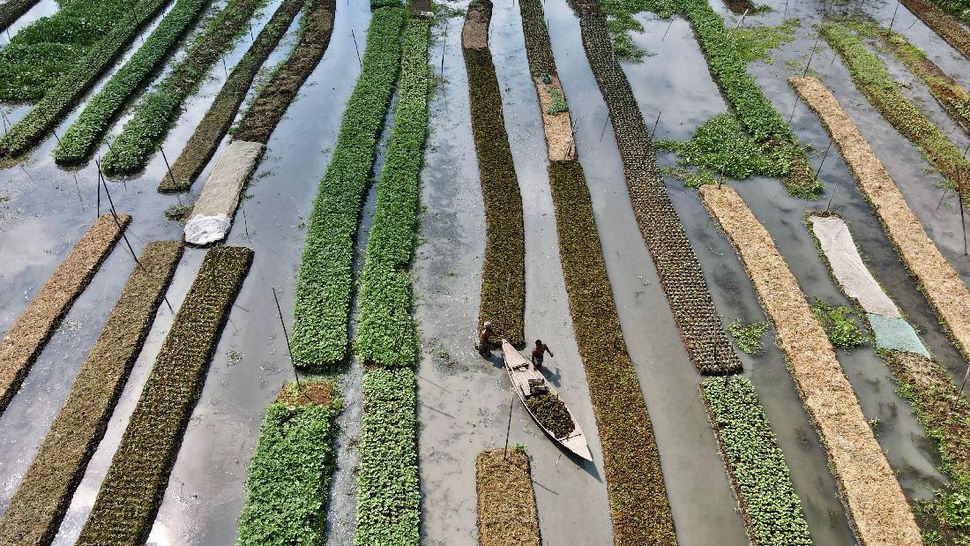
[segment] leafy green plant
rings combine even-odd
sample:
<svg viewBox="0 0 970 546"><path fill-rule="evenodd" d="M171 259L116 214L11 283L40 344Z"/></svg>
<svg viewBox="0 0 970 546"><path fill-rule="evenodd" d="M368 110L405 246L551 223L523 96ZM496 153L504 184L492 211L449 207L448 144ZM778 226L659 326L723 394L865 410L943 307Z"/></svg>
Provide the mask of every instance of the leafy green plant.
<svg viewBox="0 0 970 546"><path fill-rule="evenodd" d="M0 5L0 31L6 30L11 25L25 13L38 3L39 0L9 0Z"/></svg>
<svg viewBox="0 0 970 546"><path fill-rule="evenodd" d="M717 436L722 456L743 513L749 536L754 544L802 545L811 546L812 542L801 504L790 479L789 470L753 384L744 376L727 376L722 379L707 379L701 385L701 391L707 406L711 424Z"/></svg>
<svg viewBox="0 0 970 546"><path fill-rule="evenodd" d="M801 26L800 18L791 18L786 20L780 25L775 26L759 25L748 26L741 28L736 28L728 30L729 35L737 48L742 59L748 63L759 60L771 63L770 51L794 40L795 36L795 30Z"/></svg>
<svg viewBox="0 0 970 546"><path fill-rule="evenodd" d="M296 284L294 330L291 346L297 366L316 370L331 369L344 359L348 345L348 325L352 282L352 262L359 215L370 180L371 169L376 155L375 146L386 115L399 69L401 50L400 38L406 15L404 8L382 8L374 12L369 29L362 70L344 113L339 135L326 173L319 186L308 223L306 240Z"/></svg>
<svg viewBox="0 0 970 546"><path fill-rule="evenodd" d="M763 321L745 324L739 319L735 319L730 323L728 328L738 347L747 354L754 354L762 352L764 349L761 339L770 327L767 321Z"/></svg>
<svg viewBox="0 0 970 546"><path fill-rule="evenodd" d="M857 312L849 306L831 306L817 299L812 306L812 310L815 317L822 325L830 340L835 346L845 350L849 350L866 344L869 340L864 326L859 325L860 319Z"/></svg>
<svg viewBox="0 0 970 546"><path fill-rule="evenodd" d="M568 106L562 93L558 89L550 87L548 91L553 102L547 110L547 114L553 115L568 111Z"/></svg>

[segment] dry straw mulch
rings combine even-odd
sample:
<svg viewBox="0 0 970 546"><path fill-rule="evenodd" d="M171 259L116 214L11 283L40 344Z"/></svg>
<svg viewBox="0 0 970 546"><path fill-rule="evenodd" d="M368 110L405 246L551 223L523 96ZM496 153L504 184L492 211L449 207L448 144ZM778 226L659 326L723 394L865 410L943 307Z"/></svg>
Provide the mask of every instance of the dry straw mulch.
<svg viewBox="0 0 970 546"><path fill-rule="evenodd" d="M79 482L83 476L88 463L103 435L110 417L153 322L154 317L182 254L182 244L176 241L156 241L148 244L140 259L141 265L134 268L98 339L78 373L67 399L50 428L33 461L0 521L0 544L47 544L53 539Z"/></svg>
<svg viewBox="0 0 970 546"><path fill-rule="evenodd" d="M966 357L970 359L970 293L959 275L944 257L907 204L902 194L859 130L824 84L815 77L793 77L789 81L801 98L817 113L843 155L864 195L883 225L886 232L906 266L914 277L956 346Z"/></svg>
<svg viewBox="0 0 970 546"><path fill-rule="evenodd" d="M948 14L928 0L901 0L904 6L918 17L929 27L965 57L970 60L970 31L956 18Z"/></svg>
<svg viewBox="0 0 970 546"><path fill-rule="evenodd" d="M131 220L130 216L122 214L116 218L109 214L105 214L96 220L66 258L58 267L21 314L0 343L0 413L4 410L26 376L31 366L73 303L93 277L100 265L110 252Z"/></svg>
<svg viewBox="0 0 970 546"><path fill-rule="evenodd" d="M537 511L531 479L529 456L523 450L512 448L507 450L499 448L483 451L476 459L476 479L477 485L479 545L484 546L541 546Z"/></svg>
<svg viewBox="0 0 970 546"><path fill-rule="evenodd" d="M756 289L763 306L774 325L778 342L786 356L786 362L806 408L826 448L830 467L838 482L850 519L861 544L922 545L920 531L900 486L862 412L855 394L845 375L826 334L814 316L795 278L776 248L769 234L731 187L708 185L700 189L704 204L732 241Z"/></svg>
<svg viewBox="0 0 970 546"><path fill-rule="evenodd" d="M540 102L542 118L547 146L549 161L570 161L576 159L576 150L570 114L568 110L555 113L549 113L555 102L553 91L557 92L560 96L562 101L565 102L564 91L557 75L550 74L551 84L545 84L541 77L535 77L534 80Z"/></svg>

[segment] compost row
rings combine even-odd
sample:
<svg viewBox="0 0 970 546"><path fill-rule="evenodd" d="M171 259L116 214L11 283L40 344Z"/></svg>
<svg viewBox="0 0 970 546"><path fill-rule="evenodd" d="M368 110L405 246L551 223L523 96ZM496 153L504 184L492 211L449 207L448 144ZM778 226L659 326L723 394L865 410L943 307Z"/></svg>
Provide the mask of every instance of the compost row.
<svg viewBox="0 0 970 546"><path fill-rule="evenodd" d="M98 338L78 373L66 399L17 490L0 519L0 544L49 544L56 534L73 495L97 446L104 434L109 419L144 343L182 253L182 245L175 241L155 241L147 245L124 287Z"/></svg>
<svg viewBox="0 0 970 546"><path fill-rule="evenodd" d="M479 546L541 546L541 541L537 510L532 482L529 456L524 450L515 448L485 450L476 457L476 481L478 516L477 521Z"/></svg>
<svg viewBox="0 0 970 546"><path fill-rule="evenodd" d="M30 368L74 302L91 280L101 264L111 251L131 221L131 216L107 214L97 219L37 293L5 335L0 343L0 414L5 409L25 378Z"/></svg>
<svg viewBox="0 0 970 546"><path fill-rule="evenodd" d="M146 541L165 491L187 425L204 384L212 354L232 305L252 262L252 250L241 247L218 247L209 250L162 346L100 488L89 517L80 534L77 545L126 544L141 544Z"/></svg>

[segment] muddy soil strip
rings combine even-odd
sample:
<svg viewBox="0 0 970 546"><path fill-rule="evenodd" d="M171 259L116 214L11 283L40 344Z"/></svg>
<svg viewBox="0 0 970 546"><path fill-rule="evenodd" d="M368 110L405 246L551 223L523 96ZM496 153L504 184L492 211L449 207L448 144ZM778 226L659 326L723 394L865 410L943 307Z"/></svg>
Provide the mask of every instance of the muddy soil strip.
<svg viewBox="0 0 970 546"><path fill-rule="evenodd" d="M485 450L476 458L476 470L479 546L541 546L541 541L536 504L531 478L531 467L528 454L520 448Z"/></svg>
<svg viewBox="0 0 970 546"><path fill-rule="evenodd" d="M0 5L0 32L4 31L25 13L33 7L40 0L9 0Z"/></svg>
<svg viewBox="0 0 970 546"><path fill-rule="evenodd" d="M919 18L931 29L969 60L970 60L970 31L957 19L949 15L928 0L901 0L904 6Z"/></svg>
<svg viewBox="0 0 970 546"><path fill-rule="evenodd" d="M204 384L211 356L231 307L252 262L252 250L242 247L219 247L209 250L164 342L102 484L88 519L78 539L77 545L124 544L140 544L146 541L168 483L169 474L177 456L184 431Z"/></svg>
<svg viewBox="0 0 970 546"><path fill-rule="evenodd" d="M87 464L104 434L109 419L150 329L159 306L182 254L182 245L175 241L156 241L148 244L140 258L140 265L134 268L88 357L80 369L65 402L53 423L23 479L0 520L0 542L7 544L48 544L53 540L77 486L84 474Z"/></svg>
<svg viewBox="0 0 970 546"><path fill-rule="evenodd" d="M628 189L638 225L648 248L686 349L695 367L701 374L729 374L741 371L741 364L724 332L697 258L686 235L660 176L648 131L628 81L613 53L607 21L595 4L584 4L580 21L583 43L589 62L608 108L623 163Z"/></svg>
<svg viewBox="0 0 970 546"><path fill-rule="evenodd" d="M700 386L711 424L717 436L719 448L742 512L748 534L753 544L792 546L796 545L811 546L812 542L805 516L791 480L788 466L769 423L754 386L747 377L732 376L721 379L707 379Z"/></svg>
<svg viewBox="0 0 970 546"><path fill-rule="evenodd" d="M920 532L900 486L860 408L858 400L837 359L829 339L814 316L796 280L768 234L732 187L708 185L700 189L702 200L710 213L719 223L736 249L757 291L763 307L773 323L777 339L804 404L824 445L851 521L861 544L922 545Z"/></svg>
<svg viewBox="0 0 970 546"><path fill-rule="evenodd" d="M247 23L266 0L229 0L225 8L207 23L206 27L189 48L188 52L162 81L146 96L135 105L133 118L126 123L122 131L109 147L108 153L104 156L102 164L105 173L111 175L132 175L142 170L155 152L160 148L165 138L182 111L181 106L187 98L197 91L211 68L247 29Z"/></svg>
<svg viewBox="0 0 970 546"><path fill-rule="evenodd" d="M15 124L0 141L0 159L11 158L21 156L45 137L55 128L62 118L71 112L76 104L125 51L141 30L168 4L171 0L142 0L125 12L125 17L112 27L111 31L85 56L55 82L31 111Z"/></svg>
<svg viewBox="0 0 970 546"><path fill-rule="evenodd" d="M171 173L166 173L159 184L158 192L187 191L214 154L224 136L229 129L262 65L277 46L295 17L306 2L298 0L284 0L231 73L210 107L172 166ZM256 101L265 93L272 93L280 74L287 73L292 59L306 55L305 48L314 48L322 41L324 52L332 30L334 5L332 1L314 0L305 17L306 24L301 29L299 41L284 64L276 71L272 81L260 91ZM289 104L288 100L282 107L282 112ZM244 115L244 119L250 115L252 108ZM317 64L313 63L307 75Z"/></svg>
<svg viewBox="0 0 970 546"><path fill-rule="evenodd" d="M577 344L584 364L604 455L604 463L615 544L676 544L674 526L651 422L635 370L626 351L592 209L592 205L582 165L574 159L569 161L550 161L548 173L556 216L560 255ZM541 98L544 87L543 76L556 77L557 71L540 0L520 0L520 9L530 70L536 76L536 90ZM562 137L549 139L550 131L562 131L562 125L546 125L551 120L543 105L543 119L550 156L557 150ZM555 115L570 117L568 110ZM568 137L572 139L570 120Z"/></svg>
<svg viewBox="0 0 970 546"><path fill-rule="evenodd" d="M478 161L486 218L486 244L483 267L479 323L492 322L497 330L514 345L520 347L524 345L525 279L525 259L524 224L521 195L504 120L501 95L488 44L488 36L492 6L488 0L470 5L462 33L462 46L468 77L472 129Z"/></svg>
<svg viewBox="0 0 970 546"><path fill-rule="evenodd" d="M939 450L942 462L941 469L953 479L938 492L936 500L925 514L930 520L930 524L941 536L940 544L960 544L959 540L970 536L970 523L954 508L964 503L963 499L970 498L970 400L961 393L946 370L936 362L918 354L908 352L888 351L883 356L892 373L901 394L912 406L920 422L925 428Z"/></svg>
<svg viewBox="0 0 970 546"><path fill-rule="evenodd" d="M324 529L326 511L321 500L327 498L330 478L335 461L333 443L338 431L336 419L341 407L329 382L305 381L300 384L292 383L285 385L277 398L267 409L246 481L246 495L239 526L237 545L244 546L292 545L321 545L325 544Z"/></svg>
<svg viewBox="0 0 970 546"><path fill-rule="evenodd" d="M428 124L428 104L430 92L430 69L428 63L430 32L429 24L421 19L411 19L405 29L397 100L386 158L377 186L377 203L367 244L364 270L360 279L359 313L354 344L357 356L366 364L378 364L386 366L415 366L418 359L417 333L412 315L413 305L413 290L410 267L414 254L418 224L417 214L420 202L420 173L424 159L423 153Z"/></svg>
<svg viewBox="0 0 970 546"><path fill-rule="evenodd" d="M857 127L852 121L829 90L815 77L797 77L788 80L799 95L818 115L828 130L850 168L864 196L879 219L905 265L927 299L953 343L966 358L970 360L970 292L955 269L948 262L927 234L894 182Z"/></svg>
<svg viewBox="0 0 970 546"><path fill-rule="evenodd" d="M174 50L186 33L190 30L204 10L210 5L211 0L178 0L172 10L167 14L141 47L92 99L59 140L52 153L58 165L78 165L89 159L105 134L133 97L146 88L150 79Z"/></svg>
<svg viewBox="0 0 970 546"><path fill-rule="evenodd" d="M867 49L859 37L847 25L834 22L821 24L821 35L839 54L847 66L853 81L856 85L883 116L898 131L917 146L924 158L945 176L950 187L957 190L959 177L970 170L970 163L940 129L934 124L910 101L902 95L881 59ZM970 188L964 186L961 190L965 198L970 197Z"/></svg>
<svg viewBox="0 0 970 546"><path fill-rule="evenodd" d="M75 300L91 280L103 261L109 254L131 220L130 216L121 214L116 218L109 213L97 219L41 288L0 342L0 414L4 410L21 385L31 366Z"/></svg>
<svg viewBox="0 0 970 546"><path fill-rule="evenodd" d="M348 324L353 281L352 263L359 216L371 179L371 171L376 155L376 146L386 115L399 69L401 50L400 38L406 16L404 7L378 8L372 15L361 73L348 103L327 172L321 181L308 223L306 239L296 286L294 310L294 329L291 346L297 366L316 370L332 369L345 359L348 343Z"/></svg>

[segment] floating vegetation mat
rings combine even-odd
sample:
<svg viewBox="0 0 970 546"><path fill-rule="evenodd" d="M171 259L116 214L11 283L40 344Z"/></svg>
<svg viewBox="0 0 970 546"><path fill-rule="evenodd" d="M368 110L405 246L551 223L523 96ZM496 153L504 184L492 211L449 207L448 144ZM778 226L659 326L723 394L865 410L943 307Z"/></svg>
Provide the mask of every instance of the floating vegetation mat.
<svg viewBox="0 0 970 546"><path fill-rule="evenodd" d="M805 407L819 434L858 539L863 544L922 545L920 531L900 486L881 449L836 356L828 337L814 316L796 280L768 234L732 187L707 185L699 189L703 202L713 217L718 221L737 251L754 285L766 313L774 325L777 340L786 357L786 362Z"/></svg>
<svg viewBox="0 0 970 546"><path fill-rule="evenodd" d="M37 293L5 335L0 343L0 414L4 410L28 373L31 366L74 302L91 280L103 261L109 254L131 220L130 216L122 214L116 217L106 213L97 219Z"/></svg>
<svg viewBox="0 0 970 546"><path fill-rule="evenodd" d="M583 12L580 23L586 54L608 108L624 168L627 185L638 226L651 255L662 286L688 354L697 370L703 374L728 374L740 372L742 365L725 334L698 261L660 176L648 131L629 83L611 48L608 24L605 17L598 14Z"/></svg>
<svg viewBox="0 0 970 546"><path fill-rule="evenodd" d="M38 0L9 0L0 5L0 31L5 30L30 9L40 1Z"/></svg>
<svg viewBox="0 0 970 546"><path fill-rule="evenodd" d="M219 247L209 250L162 346L100 488L89 517L80 534L77 544L81 546L111 544L143 544L148 537L181 444L182 437L205 381L211 356L231 307L251 264L253 251L242 247Z"/></svg>
<svg viewBox="0 0 970 546"><path fill-rule="evenodd" d="M970 358L970 292L960 276L944 257L907 204L902 194L859 130L829 90L815 77L801 77L788 80L801 98L817 113L841 152L863 194L882 224L887 235L892 242L906 267L914 278L953 342L966 358Z"/></svg>
<svg viewBox="0 0 970 546"><path fill-rule="evenodd" d="M567 408L558 395L552 394L536 395L526 399L526 404L542 426L551 431L554 437L558 439L564 438L575 429L575 425Z"/></svg>
<svg viewBox="0 0 970 546"><path fill-rule="evenodd" d="M955 18L949 15L928 0L901 0L904 6L921 19L924 23L958 51L966 58L970 60L970 31ZM970 25L966 18L970 18L967 12L964 2L964 14L965 22Z"/></svg>
<svg viewBox="0 0 970 546"><path fill-rule="evenodd" d="M478 514L478 546L541 546L541 541L536 504L532 484L530 460L527 453L520 448L507 449L490 449L479 454L476 460L476 482Z"/></svg>
<svg viewBox="0 0 970 546"><path fill-rule="evenodd" d="M477 156L486 217L486 241L483 268L479 322L491 321L500 333L514 345L520 348L524 343L525 277L525 262L524 226L522 201L503 115L501 94L488 43L488 28L490 23L492 6L490 0L484 0L470 4L462 35L462 45L468 77L472 128Z"/></svg>
<svg viewBox="0 0 970 546"><path fill-rule="evenodd" d="M34 459L0 520L0 544L49 544L55 535L90 459L104 434L108 421L143 345L182 253L182 245L175 241L156 241L148 244L140 258L140 266L135 266L89 355L79 370L65 402L46 435Z"/></svg>
<svg viewBox="0 0 970 546"><path fill-rule="evenodd" d="M739 503L748 534L752 543L766 545L809 546L813 544L801 505L790 478L788 467L758 397L757 391L748 378L739 376L705 380L700 386L712 427L718 439L722 457Z"/></svg>
<svg viewBox="0 0 970 546"><path fill-rule="evenodd" d="M325 505L322 500L328 498L330 477L335 464L333 441L338 431L336 418L341 408L340 401L335 401L332 384L320 381L304 381L299 384L291 383L285 386L277 399L267 409L246 481L245 501L239 524L237 546L325 545Z"/></svg>

